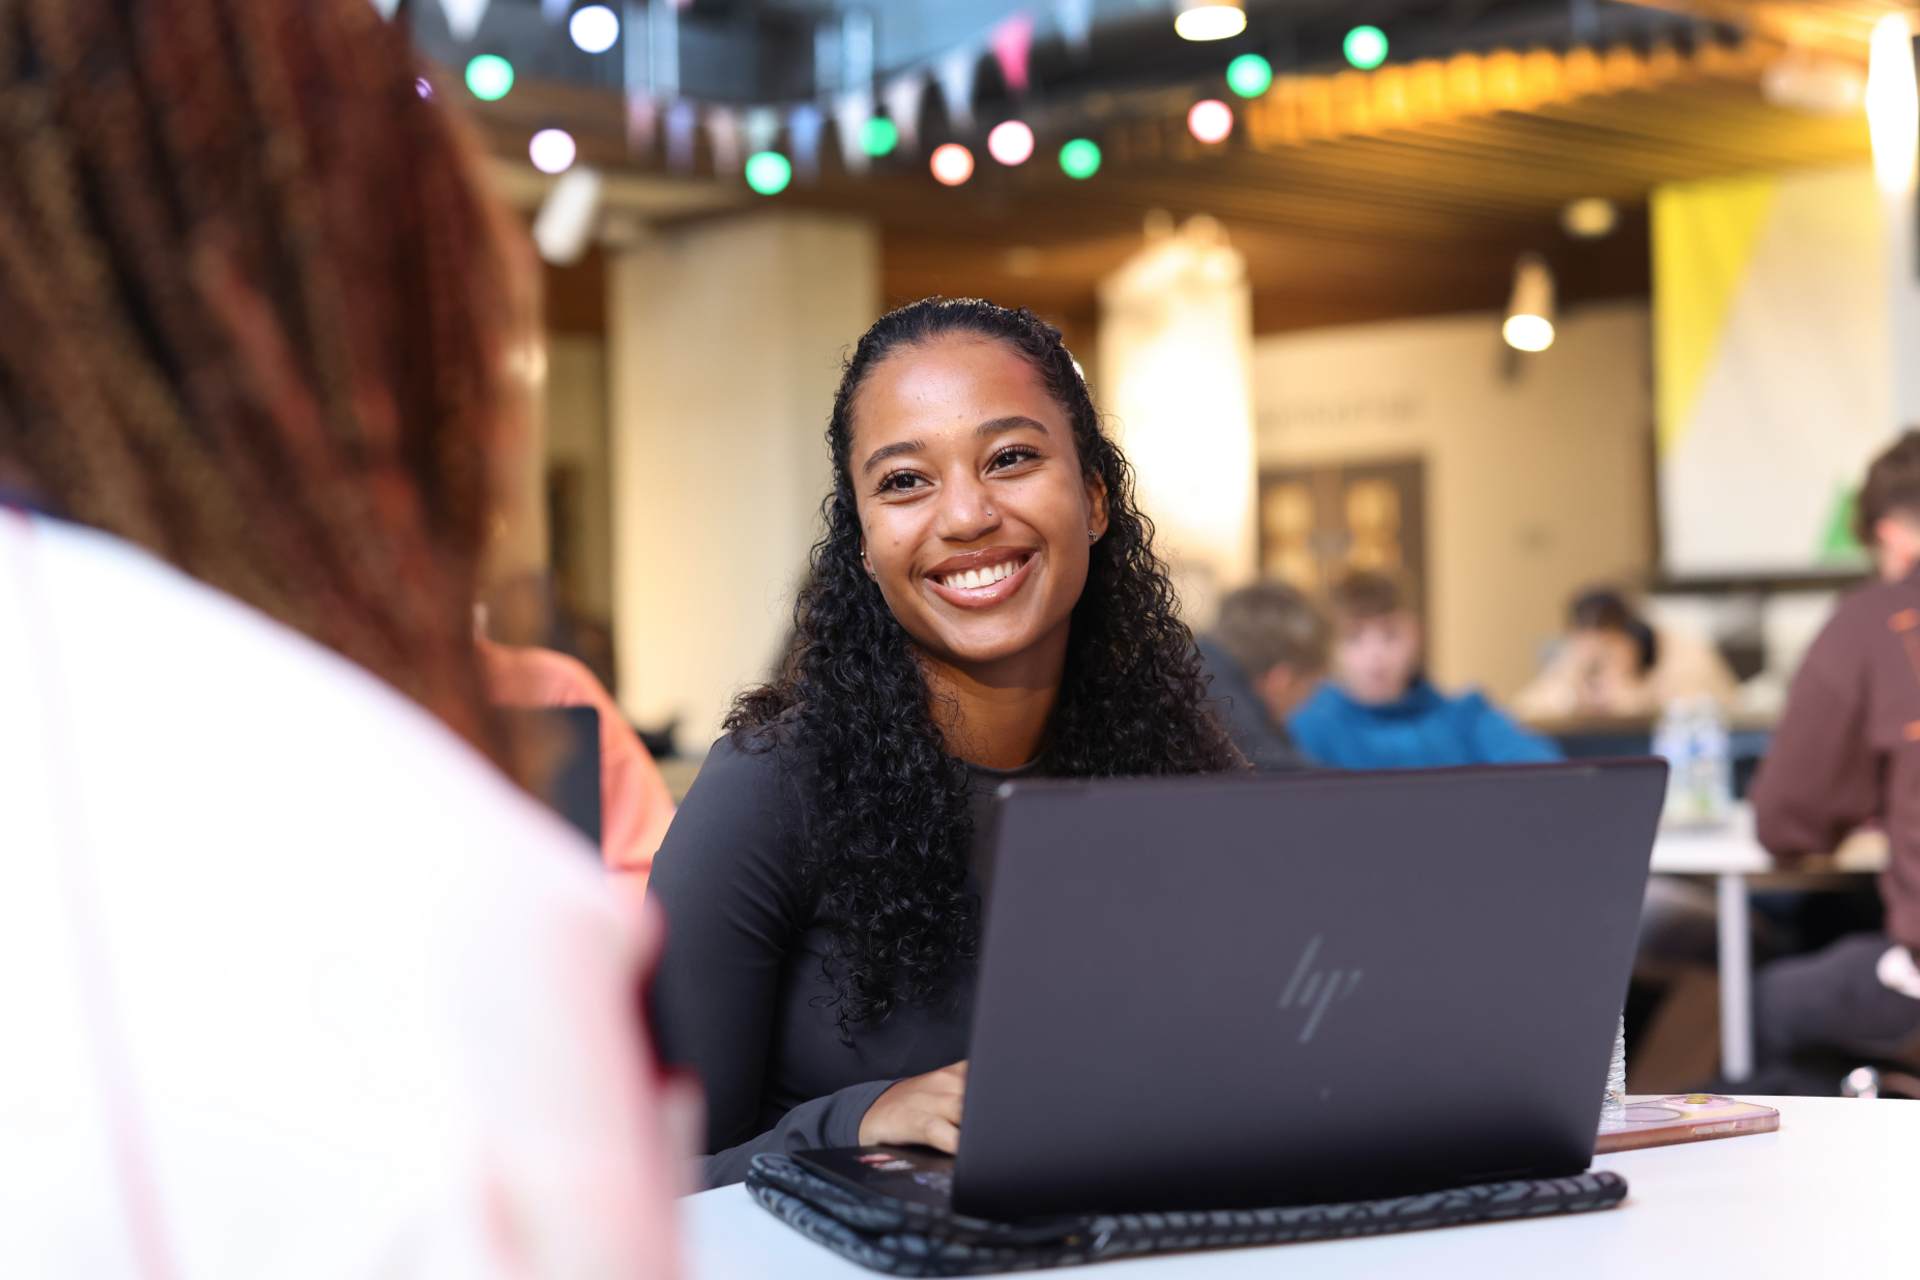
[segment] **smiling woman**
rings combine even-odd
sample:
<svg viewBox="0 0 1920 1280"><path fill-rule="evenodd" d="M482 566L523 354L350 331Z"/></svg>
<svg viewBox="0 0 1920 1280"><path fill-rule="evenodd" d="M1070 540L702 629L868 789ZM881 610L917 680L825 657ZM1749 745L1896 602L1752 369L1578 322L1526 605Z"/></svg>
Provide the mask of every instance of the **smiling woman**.
<svg viewBox="0 0 1920 1280"><path fill-rule="evenodd" d="M1242 767L1205 702L1197 660L1121 453L1102 432L1089 393L1057 331L1028 313L973 300L928 299L883 316L856 346L837 394L828 433L834 480L809 584L796 603L796 648L777 682L743 694L657 858L652 886L671 922L654 1007L665 1054L700 1073L709 1097L708 1182L738 1181L754 1152L869 1142L923 1142L952 1151L958 1141L981 903L992 869L975 838L995 787L1009 777L1189 774Z"/></svg>

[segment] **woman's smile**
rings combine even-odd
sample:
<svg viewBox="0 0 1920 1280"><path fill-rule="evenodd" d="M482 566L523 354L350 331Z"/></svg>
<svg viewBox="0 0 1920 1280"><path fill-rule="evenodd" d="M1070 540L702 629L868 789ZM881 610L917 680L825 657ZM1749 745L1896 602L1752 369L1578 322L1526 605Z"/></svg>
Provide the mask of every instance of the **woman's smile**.
<svg viewBox="0 0 1920 1280"><path fill-rule="evenodd" d="M923 579L934 598L956 607L971 610L989 609L1004 603L1018 593L1035 574L1039 553L1031 548L996 547L947 558L925 574Z"/></svg>

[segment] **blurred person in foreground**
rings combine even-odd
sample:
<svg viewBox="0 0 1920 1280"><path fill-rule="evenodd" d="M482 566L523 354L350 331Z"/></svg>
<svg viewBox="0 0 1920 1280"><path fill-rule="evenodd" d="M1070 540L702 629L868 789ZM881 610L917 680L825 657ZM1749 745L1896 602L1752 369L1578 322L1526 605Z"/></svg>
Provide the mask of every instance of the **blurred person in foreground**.
<svg viewBox="0 0 1920 1280"><path fill-rule="evenodd" d="M1737 696L1737 682L1729 666L1709 640L1681 629L1656 629L1637 612L1623 594L1610 588L1590 588L1577 595L1569 606L1568 633L1547 668L1513 700L1516 713L1531 720L1585 716L1644 717L1655 715L1671 702L1705 697L1730 710Z"/></svg>
<svg viewBox="0 0 1920 1280"><path fill-rule="evenodd" d="M1761 844L1781 858L1835 850L1851 831L1871 821L1883 823L1891 845L1889 866L1880 880L1886 931L1848 936L1816 954L1779 961L1761 973L1756 990L1756 1042L1762 1063L1778 1066L1815 1054L1920 1063L1920 739L1920 431L1908 430L1871 464L1858 501L1856 534L1874 555L1878 581L1846 597L1806 654L1750 794Z"/></svg>
<svg viewBox="0 0 1920 1280"><path fill-rule="evenodd" d="M1418 768L1557 760L1560 754L1550 743L1520 728L1476 690L1452 696L1443 693L1421 674L1423 645L1420 624L1394 581L1385 575L1364 571L1350 574L1336 584L1330 595L1334 635L1332 676L1292 716L1288 725L1301 752L1321 764L1348 769Z"/></svg>
<svg viewBox="0 0 1920 1280"><path fill-rule="evenodd" d="M1321 614L1301 592L1282 581L1266 580L1238 589L1223 599L1214 629L1197 641L1211 697L1234 745L1258 769L1280 771L1302 768L1306 764L1286 728L1286 718L1310 696L1327 667L1330 629Z"/></svg>
<svg viewBox="0 0 1920 1280"><path fill-rule="evenodd" d="M362 0L0 0L0 482L12 495L0 513L0 1007L8 1012L0 1085L0 1255L19 1276L663 1276L677 1269L657 1093L634 1012L638 934L628 930L568 831L507 776L515 755L487 708L470 622L485 520L518 431L502 358L529 335L531 266L517 234L475 186L476 160L443 107L420 96L406 36Z"/></svg>

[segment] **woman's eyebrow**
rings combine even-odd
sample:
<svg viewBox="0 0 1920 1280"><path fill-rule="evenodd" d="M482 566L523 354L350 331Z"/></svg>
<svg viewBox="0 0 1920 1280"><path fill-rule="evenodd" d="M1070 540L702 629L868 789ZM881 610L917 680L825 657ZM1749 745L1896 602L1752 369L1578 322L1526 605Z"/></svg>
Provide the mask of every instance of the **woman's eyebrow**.
<svg viewBox="0 0 1920 1280"><path fill-rule="evenodd" d="M1039 431L1043 435L1050 434L1045 424L1028 416L1015 414L999 417L982 422L976 429L976 437L983 437L1009 430L1025 428Z"/></svg>
<svg viewBox="0 0 1920 1280"><path fill-rule="evenodd" d="M863 473L871 470L881 462L893 457L906 454L924 451L924 444L918 440L907 440L886 445L874 451L864 463L862 469Z"/></svg>

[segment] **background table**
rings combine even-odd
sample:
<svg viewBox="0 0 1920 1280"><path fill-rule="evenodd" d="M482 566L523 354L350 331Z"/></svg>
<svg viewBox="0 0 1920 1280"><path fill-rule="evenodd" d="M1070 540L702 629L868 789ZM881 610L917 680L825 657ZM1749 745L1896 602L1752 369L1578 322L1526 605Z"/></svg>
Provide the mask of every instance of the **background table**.
<svg viewBox="0 0 1920 1280"><path fill-rule="evenodd" d="M1781 1132L1598 1157L1596 1167L1617 1170L1631 1183L1627 1204L1605 1213L1444 1229L1389 1237L1166 1256L1047 1273L1093 1280L1339 1278L1405 1274L1432 1277L1552 1276L1557 1280L1696 1280L1711 1276L1887 1278L1920 1276L1920 1238L1911 1227L1920 1196L1920 1102L1790 1098L1764 1100L1784 1113ZM785 1227L735 1186L695 1195L682 1203L690 1280L778 1276L785 1280L845 1280L873 1276Z"/></svg>
<svg viewBox="0 0 1920 1280"><path fill-rule="evenodd" d="M1888 848L1884 835L1875 831L1859 831L1832 854L1797 862L1790 868L1779 867L1756 839L1752 808L1741 803L1725 826L1699 829L1661 829L1653 849L1651 867L1654 874L1711 875L1717 880L1720 1029L1723 1074L1731 1081L1745 1080L1752 1074L1754 1054L1752 1019L1752 948L1749 893L1755 882L1812 887L1841 878L1875 874L1885 868Z"/></svg>

